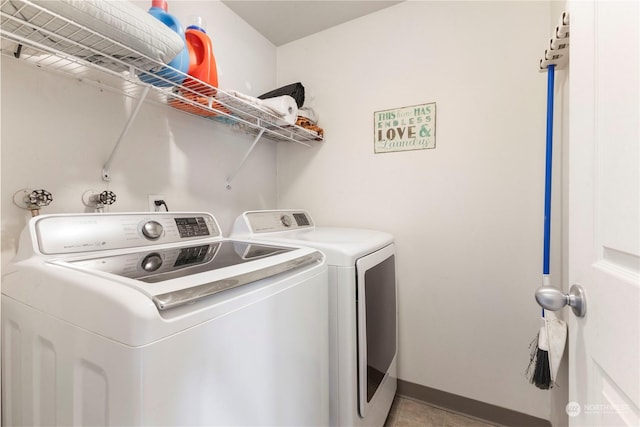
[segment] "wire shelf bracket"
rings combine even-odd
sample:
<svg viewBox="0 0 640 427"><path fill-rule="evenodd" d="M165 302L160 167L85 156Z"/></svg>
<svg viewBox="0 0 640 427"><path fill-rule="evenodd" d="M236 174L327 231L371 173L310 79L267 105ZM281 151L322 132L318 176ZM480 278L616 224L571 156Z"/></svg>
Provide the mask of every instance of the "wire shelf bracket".
<svg viewBox="0 0 640 427"><path fill-rule="evenodd" d="M107 161L104 165L102 171L102 179L107 182L111 180L110 171L111 165L121 143L134 121L142 105L143 104L150 89L150 85L144 86L144 88L142 93L138 99L136 104L125 124L117 140Z"/></svg>
<svg viewBox="0 0 640 427"><path fill-rule="evenodd" d="M261 129L256 137L253 142L248 151L247 151L237 167L236 168L233 173L230 174L226 179L226 188L229 190L232 190L231 183L234 179L240 170L241 170L249 156L254 149L258 142L262 136L265 130Z"/></svg>

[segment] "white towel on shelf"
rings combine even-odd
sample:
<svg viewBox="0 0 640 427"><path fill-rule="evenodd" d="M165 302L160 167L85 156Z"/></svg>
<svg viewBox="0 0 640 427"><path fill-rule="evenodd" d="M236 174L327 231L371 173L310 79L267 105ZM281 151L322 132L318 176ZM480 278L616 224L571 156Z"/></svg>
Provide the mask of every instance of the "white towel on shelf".
<svg viewBox="0 0 640 427"><path fill-rule="evenodd" d="M295 99L287 94L282 96L259 100L262 102L262 106L272 111L283 120L292 124L295 124L298 112L298 108Z"/></svg>
<svg viewBox="0 0 640 427"><path fill-rule="evenodd" d="M275 116L289 124L296 124L298 110L296 102L291 96L285 95L277 97L265 99L260 99L232 90L227 92L228 93L242 100L254 105L262 110Z"/></svg>

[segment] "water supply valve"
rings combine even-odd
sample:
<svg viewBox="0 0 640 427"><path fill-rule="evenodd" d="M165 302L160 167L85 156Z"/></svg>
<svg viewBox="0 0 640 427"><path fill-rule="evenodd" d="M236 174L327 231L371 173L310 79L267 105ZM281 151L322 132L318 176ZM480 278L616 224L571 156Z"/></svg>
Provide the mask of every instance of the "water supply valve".
<svg viewBox="0 0 640 427"><path fill-rule="evenodd" d="M88 207L95 208L96 212L100 213L104 212L104 207L112 204L116 202L116 195L113 191L107 190L103 191L99 193L95 190L88 190L83 194L82 199L83 203Z"/></svg>
<svg viewBox="0 0 640 427"><path fill-rule="evenodd" d="M49 205L50 205L53 200L52 194L48 191L43 189L33 190L27 189L23 189L16 192L13 197L14 203L17 206L24 209L30 210L32 216L36 216L40 214L40 209Z"/></svg>

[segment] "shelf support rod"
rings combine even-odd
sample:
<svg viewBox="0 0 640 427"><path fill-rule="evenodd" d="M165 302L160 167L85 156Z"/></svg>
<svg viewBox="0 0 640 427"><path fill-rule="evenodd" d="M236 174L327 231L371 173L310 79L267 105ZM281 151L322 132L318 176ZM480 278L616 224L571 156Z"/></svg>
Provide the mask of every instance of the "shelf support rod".
<svg viewBox="0 0 640 427"><path fill-rule="evenodd" d="M257 143L264 133L265 129L261 129L253 142L251 146L244 156L240 163L233 173L228 176L226 180L226 187L229 191L231 188L231 183L237 174L241 169L251 153L255 147Z"/></svg>
<svg viewBox="0 0 640 427"><path fill-rule="evenodd" d="M135 119L151 87L150 85L146 85L127 121L119 136L115 145L107 161L104 165L102 171L102 177L103 181L110 181L110 170L111 164L120 145L125 135L126 135Z"/></svg>

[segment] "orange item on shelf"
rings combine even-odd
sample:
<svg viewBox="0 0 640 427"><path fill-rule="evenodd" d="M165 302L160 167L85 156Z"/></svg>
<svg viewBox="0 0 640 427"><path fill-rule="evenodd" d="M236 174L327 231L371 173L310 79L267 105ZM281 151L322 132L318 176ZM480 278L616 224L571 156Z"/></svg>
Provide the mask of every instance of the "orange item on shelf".
<svg viewBox="0 0 640 427"><path fill-rule="evenodd" d="M217 68L211 40L202 27L202 22L198 17L196 25L190 25L185 32L186 43L189 53L190 62L188 71L188 75L194 78L187 77L182 85L185 89L180 89L180 95L185 98L198 104L208 105L209 98L215 96L215 89L218 85ZM199 108L193 104L184 102L177 98L171 98L168 105L196 114L206 116L215 116L216 114L208 110ZM213 102L212 107L228 113L228 110L217 103Z"/></svg>
<svg viewBox="0 0 640 427"><path fill-rule="evenodd" d="M185 33L190 59L188 74L214 87L218 87L218 80L216 63L211 40L207 34L201 28L194 26L189 26ZM192 79L191 81L185 81L185 86L204 89L204 88Z"/></svg>
<svg viewBox="0 0 640 427"><path fill-rule="evenodd" d="M210 97L201 96L191 93L184 93L183 91L179 91L180 98L169 95L167 103L173 107L194 114L202 116L211 117L217 116L218 114L207 109L201 108L197 104L208 106ZM221 104L213 100L211 107L212 108L224 113L231 114L230 110L225 107ZM191 102L185 102L182 98L186 99Z"/></svg>

